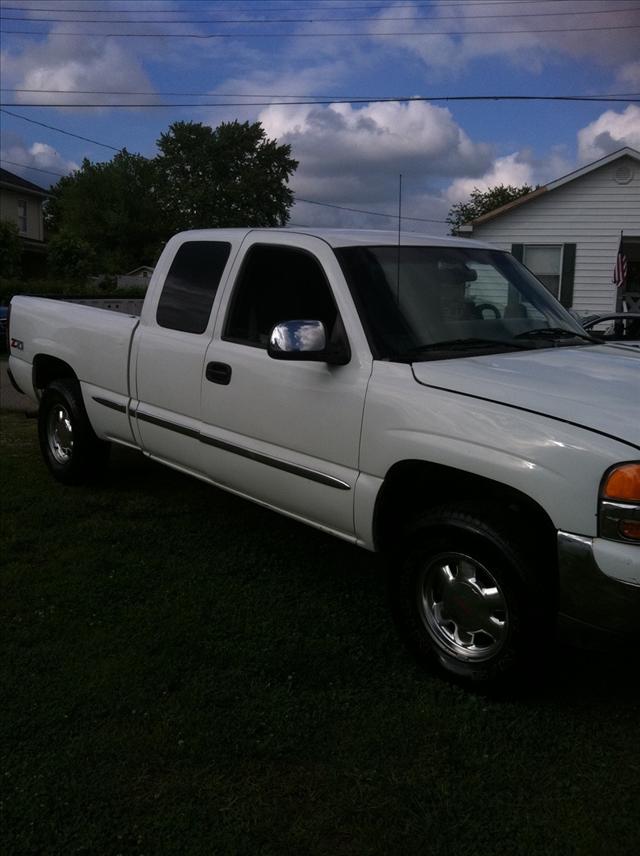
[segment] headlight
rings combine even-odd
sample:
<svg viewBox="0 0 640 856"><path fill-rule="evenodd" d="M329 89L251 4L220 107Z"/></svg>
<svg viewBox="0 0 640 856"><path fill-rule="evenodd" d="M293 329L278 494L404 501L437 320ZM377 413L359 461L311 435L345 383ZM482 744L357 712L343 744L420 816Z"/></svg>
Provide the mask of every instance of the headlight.
<svg viewBox="0 0 640 856"><path fill-rule="evenodd" d="M640 463L633 462L619 465L608 471L603 479L600 493L599 510L600 535L605 538L620 541L640 543Z"/></svg>

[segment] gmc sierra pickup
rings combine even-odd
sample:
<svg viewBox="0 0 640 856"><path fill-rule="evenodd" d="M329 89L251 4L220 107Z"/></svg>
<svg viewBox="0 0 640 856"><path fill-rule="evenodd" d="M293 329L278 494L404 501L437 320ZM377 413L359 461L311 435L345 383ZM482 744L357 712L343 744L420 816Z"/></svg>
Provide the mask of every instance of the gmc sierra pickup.
<svg viewBox="0 0 640 856"><path fill-rule="evenodd" d="M80 483L103 467L111 443L137 448L149 457L388 557L394 613L409 644L423 659L466 681L492 683L526 671L559 627L584 642L605 636L631 642L640 636L640 353L597 343L525 267L508 254L472 241L370 231L238 229L193 231L172 237L155 268L140 318L46 299L14 297L10 315L10 372L18 388L39 402L39 437L45 461L55 477L64 483Z"/></svg>

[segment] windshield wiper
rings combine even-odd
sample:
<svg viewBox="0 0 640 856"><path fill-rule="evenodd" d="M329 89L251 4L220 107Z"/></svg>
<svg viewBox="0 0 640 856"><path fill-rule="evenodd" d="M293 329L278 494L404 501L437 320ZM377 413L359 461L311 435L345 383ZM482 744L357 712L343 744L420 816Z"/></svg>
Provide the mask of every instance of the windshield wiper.
<svg viewBox="0 0 640 856"><path fill-rule="evenodd" d="M526 339L545 338L550 339L577 338L596 344L596 340L590 335L586 333L581 333L561 327L542 327L525 331L514 336L515 339Z"/></svg>
<svg viewBox="0 0 640 856"><path fill-rule="evenodd" d="M411 355L436 351L460 350L484 348L492 348L496 347L515 350L527 349L525 345L507 340L473 337L465 337L428 343L408 349L407 353Z"/></svg>

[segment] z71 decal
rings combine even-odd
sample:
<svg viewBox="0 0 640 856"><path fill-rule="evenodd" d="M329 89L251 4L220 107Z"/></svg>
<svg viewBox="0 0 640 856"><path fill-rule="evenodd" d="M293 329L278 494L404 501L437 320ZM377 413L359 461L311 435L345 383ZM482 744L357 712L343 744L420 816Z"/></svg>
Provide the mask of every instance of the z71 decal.
<svg viewBox="0 0 640 856"><path fill-rule="evenodd" d="M24 349L24 345L23 341L13 338L11 340L11 348L16 350L23 351Z"/></svg>

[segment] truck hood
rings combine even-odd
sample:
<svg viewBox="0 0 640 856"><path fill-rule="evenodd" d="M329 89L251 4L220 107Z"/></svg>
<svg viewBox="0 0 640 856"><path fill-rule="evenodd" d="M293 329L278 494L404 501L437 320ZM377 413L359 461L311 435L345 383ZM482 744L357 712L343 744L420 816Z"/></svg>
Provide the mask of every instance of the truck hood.
<svg viewBox="0 0 640 856"><path fill-rule="evenodd" d="M560 420L616 439L640 448L640 351L604 346L563 347L487 356L465 357L448 360L416 362L412 367L415 378L421 384L497 403Z"/></svg>

